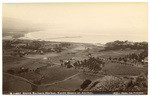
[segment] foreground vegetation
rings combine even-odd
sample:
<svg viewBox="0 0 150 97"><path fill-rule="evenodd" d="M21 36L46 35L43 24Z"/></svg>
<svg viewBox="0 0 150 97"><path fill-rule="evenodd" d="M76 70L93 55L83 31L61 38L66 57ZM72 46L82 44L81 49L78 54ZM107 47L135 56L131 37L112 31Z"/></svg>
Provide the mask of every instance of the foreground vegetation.
<svg viewBox="0 0 150 97"><path fill-rule="evenodd" d="M101 47L90 44L67 43L53 42L41 41L19 40L7 40L3 42L3 63L4 81L4 91L8 92L11 91L20 91L16 89L11 88L20 83L27 83L24 85L30 86L23 89L21 91L76 91L74 92L90 91L93 93L102 93L107 91L112 92L116 91L121 92L125 91L128 92L134 91L147 93L147 75L148 69L147 71L148 64L147 60L148 54L148 50L147 48L148 44L144 42L138 43L131 42L125 41L117 41L106 44L104 47ZM22 82L17 82L19 78ZM25 78L25 80L20 78ZM12 83L13 81L14 85Z"/></svg>

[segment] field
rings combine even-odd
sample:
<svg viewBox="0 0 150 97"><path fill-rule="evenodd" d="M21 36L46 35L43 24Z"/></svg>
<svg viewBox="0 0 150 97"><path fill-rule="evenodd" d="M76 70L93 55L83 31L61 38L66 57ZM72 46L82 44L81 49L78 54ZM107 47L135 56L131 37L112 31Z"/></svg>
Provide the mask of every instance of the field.
<svg viewBox="0 0 150 97"><path fill-rule="evenodd" d="M91 80L92 81L103 78L105 75L109 75L122 77L127 76L137 76L141 74L142 73L147 74L147 68L145 67L140 67L129 65L122 64L118 63L114 63L110 61L104 60L105 64L104 68L102 68L102 72L95 74L92 73L86 69L81 68L79 69L75 69L74 67L70 68L65 67L61 66L61 64L60 60L72 60L71 63L72 64L77 60L82 60L87 59L89 58L88 54L90 53L93 57L99 57L105 59L109 58L110 57L114 58L118 57L122 57L128 54L135 53L139 53L143 51L144 50L134 50L130 49L120 50L102 51L100 50L104 48L93 44L73 43L72 42L71 47L70 47L61 52L57 53L56 52L52 52L44 54L31 54L21 57L15 56L11 56L9 52L11 51L6 49L5 53L6 52L8 52L3 54L3 89L4 93L14 92L19 91L32 91L32 85L34 85L34 83L37 88L36 91L46 91L44 92L51 91L74 91L78 89L80 89L81 84L87 79ZM28 68L28 72L18 73L20 69L21 68ZM12 74L8 73L8 70L14 70L16 71ZM39 81L41 82L37 84L38 80Z"/></svg>
<svg viewBox="0 0 150 97"><path fill-rule="evenodd" d="M142 72L147 73L146 68L142 67L144 68L138 67L127 65L112 63L108 63L110 62L106 63L107 65L102 69L107 72L105 73L108 75L123 75L121 76L125 75L128 76L126 75L131 76L136 76L142 73Z"/></svg>

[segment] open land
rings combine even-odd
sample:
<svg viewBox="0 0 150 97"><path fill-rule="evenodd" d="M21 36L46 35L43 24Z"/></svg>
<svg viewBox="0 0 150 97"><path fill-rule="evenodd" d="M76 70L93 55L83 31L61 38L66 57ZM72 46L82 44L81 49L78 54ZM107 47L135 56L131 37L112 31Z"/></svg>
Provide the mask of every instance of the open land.
<svg viewBox="0 0 150 97"><path fill-rule="evenodd" d="M105 50L105 46L99 46L94 44L82 43L78 43L48 42L44 42L44 45L40 46L43 47L43 48L41 48L37 46L38 49L34 48L26 48L29 47L32 41L25 41L19 40L22 42L14 43L17 41L11 43L12 47L8 48L9 42L7 45L7 41L3 41L3 55L3 92L5 93L16 92L31 92L35 91L37 92L64 91L93 91L89 89L83 89L81 85L88 79L89 80L93 83L98 80L103 80L103 78L107 76L111 76L121 78L125 80L130 80L130 79L138 77L138 76L143 73L146 77L147 75L147 63L143 63L139 61L126 61L122 60L118 61L120 59L118 58L123 58L131 54L138 54L143 53L144 49L132 49L128 48L122 49L113 50L115 49L109 50ZM89 60L90 58L91 57L98 58L105 63L103 67L98 71L95 74L94 70L88 68L83 66L84 67L80 66L77 67L73 64L77 61ZM63 66L63 62L64 64L68 62L69 61L71 62L67 65ZM61 45L61 49L58 47ZM144 92L148 90L143 90ZM93 64L95 63L91 63L89 64ZM117 58L118 60L114 59ZM67 66L70 65L71 67Z"/></svg>

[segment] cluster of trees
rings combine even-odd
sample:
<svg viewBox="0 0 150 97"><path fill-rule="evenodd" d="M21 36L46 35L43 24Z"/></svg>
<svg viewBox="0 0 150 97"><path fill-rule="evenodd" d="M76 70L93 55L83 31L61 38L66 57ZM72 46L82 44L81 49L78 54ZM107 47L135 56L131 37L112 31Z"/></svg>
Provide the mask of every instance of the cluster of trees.
<svg viewBox="0 0 150 97"><path fill-rule="evenodd" d="M64 51L64 48L68 48L70 45L70 43L56 43L54 44L49 42L43 41L33 41L27 40L29 41L23 40L19 40L19 39L17 40L4 40L3 43L3 49L13 49L14 52L12 52L13 54L11 55L18 55L23 56L23 53L28 54L32 54L36 53L43 54L47 52L58 52L56 53L62 52L63 49Z"/></svg>
<svg viewBox="0 0 150 97"><path fill-rule="evenodd" d="M67 48L72 44L68 43L61 43L56 45L55 45L54 49L57 53L62 52L63 48Z"/></svg>
<svg viewBox="0 0 150 97"><path fill-rule="evenodd" d="M106 43L105 46L105 50L116 50L130 48L131 49L135 49L139 50L140 49L144 49L144 50L148 49L148 43L146 42L132 42L126 41L122 41L116 40L118 41L110 42Z"/></svg>
<svg viewBox="0 0 150 97"><path fill-rule="evenodd" d="M47 46L47 42L41 41L33 41L29 43L26 43L28 44L24 47L22 48L28 49L37 50L41 50L45 52L53 52L51 51L55 50L53 51L60 52L63 50L63 46L64 47L68 48L70 45L70 43L60 43L56 44L53 46L49 46L45 47L46 44ZM52 44L53 44L53 43L52 42ZM52 49L53 47L53 50Z"/></svg>
<svg viewBox="0 0 150 97"><path fill-rule="evenodd" d="M22 46L21 48L26 49L39 50L44 44L42 42L38 41L33 41L29 43L26 43L26 46Z"/></svg>
<svg viewBox="0 0 150 97"><path fill-rule="evenodd" d="M60 45L56 45L54 48L54 49L57 53L62 52L63 49L61 45L59 44Z"/></svg>
<svg viewBox="0 0 150 97"><path fill-rule="evenodd" d="M56 45L52 47L45 47L41 46L39 49L45 52L57 52L58 53L63 51L64 49L62 48L68 48L70 45L70 43L62 43L58 44L54 44Z"/></svg>
<svg viewBox="0 0 150 97"><path fill-rule="evenodd" d="M122 41L118 41L117 39L117 41L106 43L105 48L105 50L118 50L122 49L121 50L129 48L132 49L140 50L140 49L144 50L144 51L138 54L136 53L129 54L123 57L115 58L110 58L112 57L107 58L110 60L119 61L121 62L122 61L126 63L128 61L132 62L133 63L139 62L143 63L143 61L147 56L148 58L148 43L146 42L136 42Z"/></svg>
<svg viewBox="0 0 150 97"><path fill-rule="evenodd" d="M123 58L127 59L128 58L130 60L135 60L139 62L142 62L147 56L148 58L148 52L149 51L145 50L144 51L138 54L135 53L127 55Z"/></svg>
<svg viewBox="0 0 150 97"><path fill-rule="evenodd" d="M75 68L84 67L82 68L86 67L90 69L90 71L95 71L93 72L97 73L104 67L105 61L104 63L101 59L93 57L88 58L90 59L85 59L82 61L78 61L73 64L75 67Z"/></svg>
<svg viewBox="0 0 150 97"><path fill-rule="evenodd" d="M113 58L109 57L108 59L113 61L126 62L124 63L129 62L134 63L138 62L141 63L145 63L143 61L147 56L148 58L148 52L149 51L145 50L144 51L138 54L134 53L126 55L127 56L117 58Z"/></svg>
<svg viewBox="0 0 150 97"><path fill-rule="evenodd" d="M60 43L59 46L62 47L67 47L67 48L72 44L68 43Z"/></svg>
<svg viewBox="0 0 150 97"><path fill-rule="evenodd" d="M60 60L61 66L64 66L68 68L75 67L75 69L79 69L82 68L80 69L86 68L90 69L88 70L95 72L93 73L98 73L101 69L102 71L103 66L104 68L105 61L104 63L102 59L101 61L101 59L97 57L98 58L92 57L88 58L90 59L86 59L79 61L80 60L76 60L72 65L70 60L64 61L65 60Z"/></svg>

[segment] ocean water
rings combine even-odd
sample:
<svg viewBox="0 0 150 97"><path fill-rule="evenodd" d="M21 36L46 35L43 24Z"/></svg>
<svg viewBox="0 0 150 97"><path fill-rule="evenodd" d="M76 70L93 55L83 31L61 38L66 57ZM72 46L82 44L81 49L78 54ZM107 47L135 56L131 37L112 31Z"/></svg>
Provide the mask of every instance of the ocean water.
<svg viewBox="0 0 150 97"><path fill-rule="evenodd" d="M135 41L139 41L137 40L141 37L137 35L129 35L119 34L121 35L109 34L110 35L103 33L99 33L95 34L89 33L85 34L81 33L75 34L77 33L57 33L46 31L36 31L38 32L33 32L25 34L25 36L20 38L20 39L24 39L39 40L51 41L66 42L71 42L86 43L98 43L105 44L105 43L117 40L126 41L124 40Z"/></svg>

